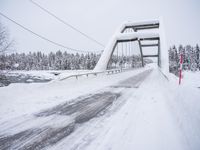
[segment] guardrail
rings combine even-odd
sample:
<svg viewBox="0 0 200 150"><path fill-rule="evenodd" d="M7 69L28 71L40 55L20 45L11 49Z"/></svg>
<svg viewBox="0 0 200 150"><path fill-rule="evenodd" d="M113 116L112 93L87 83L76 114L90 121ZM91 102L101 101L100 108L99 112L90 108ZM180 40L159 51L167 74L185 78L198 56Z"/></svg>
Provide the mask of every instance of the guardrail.
<svg viewBox="0 0 200 150"><path fill-rule="evenodd" d="M83 73L71 75L61 79L59 80L61 81L71 78L76 77L74 78L78 79L78 77L84 76L88 77L89 75L93 75L98 76L96 75L105 73L110 74L114 74L122 72L124 69L120 68L119 69L105 70L107 71L97 72L93 72Z"/></svg>

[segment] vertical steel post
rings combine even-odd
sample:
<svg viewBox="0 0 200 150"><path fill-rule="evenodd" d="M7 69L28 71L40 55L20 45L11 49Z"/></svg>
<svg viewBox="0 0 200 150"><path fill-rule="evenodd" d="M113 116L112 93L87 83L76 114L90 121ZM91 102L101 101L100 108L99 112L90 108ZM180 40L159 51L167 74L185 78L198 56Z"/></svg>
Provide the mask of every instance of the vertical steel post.
<svg viewBox="0 0 200 150"><path fill-rule="evenodd" d="M161 63L160 52L160 38L158 41L158 66L161 67Z"/></svg>
<svg viewBox="0 0 200 150"><path fill-rule="evenodd" d="M139 46L141 55L142 67L144 67L143 54L142 50L141 41L138 39Z"/></svg>

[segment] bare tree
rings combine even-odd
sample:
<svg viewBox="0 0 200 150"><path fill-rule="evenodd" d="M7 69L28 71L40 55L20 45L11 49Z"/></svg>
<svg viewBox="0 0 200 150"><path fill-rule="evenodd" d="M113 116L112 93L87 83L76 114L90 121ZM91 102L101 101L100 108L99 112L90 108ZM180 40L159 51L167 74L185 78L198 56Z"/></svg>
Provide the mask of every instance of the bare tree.
<svg viewBox="0 0 200 150"><path fill-rule="evenodd" d="M1 58L0 65L0 70L6 69L5 68L5 59L4 61L5 57L5 54L11 51L13 46L13 42L14 41L10 40L8 31L5 26L4 27L0 21L0 60ZM0 75L1 73L3 71L0 71Z"/></svg>
<svg viewBox="0 0 200 150"><path fill-rule="evenodd" d="M0 24L0 55L4 54L8 51L12 49L11 48L13 45L13 40L11 40L9 39L9 35L7 30L2 24L1 22Z"/></svg>
<svg viewBox="0 0 200 150"><path fill-rule="evenodd" d="M10 41L9 35L7 30L2 24L1 22L0 24L0 60L1 58L0 65L0 87L3 86L10 84L10 81L7 79L6 74L6 73L1 70L4 68L5 68L5 64L4 57L7 52L10 51L13 45L13 41L11 39Z"/></svg>

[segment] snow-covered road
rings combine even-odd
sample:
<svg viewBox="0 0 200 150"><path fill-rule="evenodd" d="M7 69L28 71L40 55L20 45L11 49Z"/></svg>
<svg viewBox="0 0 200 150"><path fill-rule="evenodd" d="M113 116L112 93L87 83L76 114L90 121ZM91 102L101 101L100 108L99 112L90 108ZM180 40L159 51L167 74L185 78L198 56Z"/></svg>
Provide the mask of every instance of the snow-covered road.
<svg viewBox="0 0 200 150"><path fill-rule="evenodd" d="M19 131L13 134L2 134L0 138L0 149L40 149L45 147L54 145L64 138L68 136L73 132L75 132L75 126L79 125L86 122L99 115L102 115L107 109L112 104L120 97L123 96L124 90L128 88L134 88L134 87L138 88L142 81L150 74L151 70L147 70L114 85L101 90L96 93L83 96L71 101L71 103L67 102L54 107L35 114L31 117L23 118L24 119L17 118L17 124L15 123L9 127L5 129ZM4 128L6 124L13 123L8 121L9 122L3 124Z"/></svg>
<svg viewBox="0 0 200 150"><path fill-rule="evenodd" d="M184 134L178 124L178 120L173 116L176 114L172 114L170 109L166 101L169 97L165 87L166 85L164 77L161 76L159 70L154 70L152 74L145 80L145 84L142 84L140 88L136 89L131 89L132 93L125 104L122 109L115 114L111 119L104 124L104 128L101 132L91 144L84 149L91 150L106 150L111 150L109 149L118 150L122 149L127 150L133 149L142 150L179 150L190 149L190 148Z"/></svg>
<svg viewBox="0 0 200 150"><path fill-rule="evenodd" d="M182 150L187 149L198 150L200 147L200 134L199 121L200 107L194 104L199 104L197 99L200 95L198 88L187 91L185 86L179 87L167 80L157 68L147 68L139 70L129 71L115 75L95 77L89 80L71 80L60 83L56 83L48 84L44 87L36 86L44 92L49 90L46 86L49 86L50 90L58 88L61 90L62 87L71 87L70 91L76 91L77 89L72 87L74 82L80 85L78 92L83 91L79 97L73 97L69 94L57 93L56 97L60 94L65 98L70 95L70 99L55 102L51 105L46 106L41 102L42 106L34 109L26 110L23 112L17 113L18 108L13 107L14 114L9 110L3 109L0 113L5 115L0 117L0 149L30 149L75 150L119 150L123 149L127 150L131 149L144 150L158 150L162 149L171 150ZM0 90L0 94L7 98L6 89L11 89L15 86ZM18 98L19 104L22 104L26 102ZM192 93L189 97L192 101L188 101L188 95ZM37 93L33 88L33 94ZM40 97L46 98L45 94ZM91 86L96 88L91 90ZM91 83L95 82L95 86ZM29 97L25 94L25 98ZM59 100L59 96L55 98ZM6 111L8 116L6 119ZM39 106L37 104L32 106ZM50 97L51 93L47 96ZM86 83L88 84L82 87Z"/></svg>

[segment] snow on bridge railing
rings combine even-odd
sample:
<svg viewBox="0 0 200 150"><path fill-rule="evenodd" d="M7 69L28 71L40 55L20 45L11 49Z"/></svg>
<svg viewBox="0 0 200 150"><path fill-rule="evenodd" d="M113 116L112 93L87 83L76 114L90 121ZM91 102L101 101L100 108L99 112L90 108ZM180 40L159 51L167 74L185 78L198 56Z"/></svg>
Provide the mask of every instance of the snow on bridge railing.
<svg viewBox="0 0 200 150"><path fill-rule="evenodd" d="M98 76L96 75L105 73L110 74L114 74L122 72L123 70L127 70L128 69L117 68L119 69L114 69L103 71L93 71L86 73L82 73L70 75L59 80L62 81L70 78L74 78L73 77L77 79L78 79L78 77L84 76L88 77L89 75L93 75Z"/></svg>

